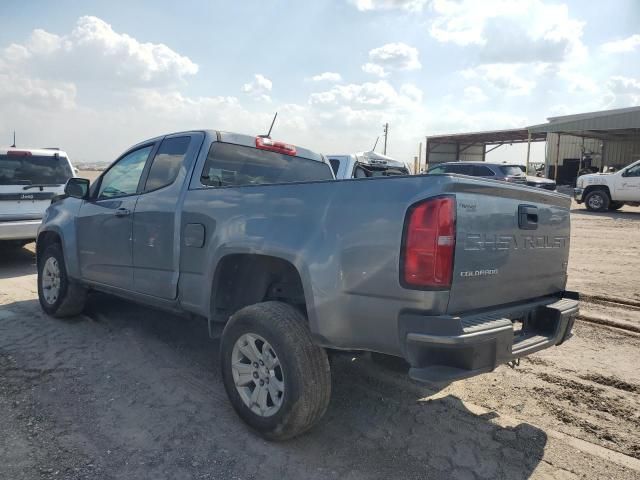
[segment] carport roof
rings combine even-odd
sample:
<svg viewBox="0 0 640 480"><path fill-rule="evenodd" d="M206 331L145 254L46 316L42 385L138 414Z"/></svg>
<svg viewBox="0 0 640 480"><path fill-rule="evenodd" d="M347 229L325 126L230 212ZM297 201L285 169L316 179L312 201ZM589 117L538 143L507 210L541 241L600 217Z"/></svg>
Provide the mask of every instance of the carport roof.
<svg viewBox="0 0 640 480"><path fill-rule="evenodd" d="M526 128L511 129L465 133L427 136L427 141L431 144L461 144L465 145L469 144L488 145L518 143L527 143L530 131ZM531 141L542 141L546 139L546 132L535 133L531 132Z"/></svg>
<svg viewBox="0 0 640 480"><path fill-rule="evenodd" d="M551 133L558 133L607 140L622 140L632 137L640 136L640 106L626 108L548 118L548 123L528 127L528 131L533 135Z"/></svg>

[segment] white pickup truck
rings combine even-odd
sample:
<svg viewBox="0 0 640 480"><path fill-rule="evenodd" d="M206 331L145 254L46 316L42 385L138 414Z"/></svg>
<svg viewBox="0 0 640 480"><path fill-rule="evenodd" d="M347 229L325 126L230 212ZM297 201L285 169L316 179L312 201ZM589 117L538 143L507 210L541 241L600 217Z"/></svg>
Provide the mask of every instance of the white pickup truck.
<svg viewBox="0 0 640 480"><path fill-rule="evenodd" d="M600 173L583 175L578 178L574 192L575 200L579 203L584 202L588 210L600 212L619 209L625 204L629 205L640 206L640 159L615 173Z"/></svg>

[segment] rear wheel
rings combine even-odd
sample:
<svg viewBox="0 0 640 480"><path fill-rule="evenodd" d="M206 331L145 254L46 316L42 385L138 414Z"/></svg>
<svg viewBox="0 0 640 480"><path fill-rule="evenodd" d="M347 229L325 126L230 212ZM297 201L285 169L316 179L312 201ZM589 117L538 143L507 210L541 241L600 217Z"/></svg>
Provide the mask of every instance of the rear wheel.
<svg viewBox="0 0 640 480"><path fill-rule="evenodd" d="M609 196L606 191L602 190L593 190L587 194L585 198L585 204L588 210L592 211L601 212L609 210L610 200Z"/></svg>
<svg viewBox="0 0 640 480"><path fill-rule="evenodd" d="M232 405L238 414L246 423L265 437L272 440L286 440L305 432L318 422L325 412L330 399L331 383L328 359L324 349L313 344L306 319L298 310L287 304L279 302L265 302L246 307L234 314L225 327L221 341L221 366L224 385Z"/></svg>
<svg viewBox="0 0 640 480"><path fill-rule="evenodd" d="M47 314L57 317L66 317L78 315L83 311L86 302L87 290L83 286L70 282L67 273L61 246L56 243L46 247L42 254L38 256L38 296L41 307Z"/></svg>
<svg viewBox="0 0 640 480"><path fill-rule="evenodd" d="M611 211L618 210L624 206L624 203L620 202L616 202L612 201L609 205L608 209Z"/></svg>

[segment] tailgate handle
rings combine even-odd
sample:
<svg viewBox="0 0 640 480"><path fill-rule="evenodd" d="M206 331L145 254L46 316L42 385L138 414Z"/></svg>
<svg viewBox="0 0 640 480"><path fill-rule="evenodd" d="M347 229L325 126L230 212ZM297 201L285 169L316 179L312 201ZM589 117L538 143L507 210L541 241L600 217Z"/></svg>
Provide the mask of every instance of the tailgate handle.
<svg viewBox="0 0 640 480"><path fill-rule="evenodd" d="M518 218L519 228L526 230L536 230L538 227L538 210L536 206L528 205L519 205L518 210Z"/></svg>

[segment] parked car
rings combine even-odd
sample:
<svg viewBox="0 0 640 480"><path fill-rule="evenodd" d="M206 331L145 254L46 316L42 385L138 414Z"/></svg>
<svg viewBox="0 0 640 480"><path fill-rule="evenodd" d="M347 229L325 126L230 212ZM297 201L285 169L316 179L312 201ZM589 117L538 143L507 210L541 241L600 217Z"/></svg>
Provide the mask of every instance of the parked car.
<svg viewBox="0 0 640 480"><path fill-rule="evenodd" d="M43 215L53 197L63 193L65 183L75 174L66 152L56 149L27 149L11 147L0 149L0 245L21 246L34 240Z"/></svg>
<svg viewBox="0 0 640 480"><path fill-rule="evenodd" d="M364 178L379 176L385 176L410 175L407 165L390 157L372 151L353 154L327 155L327 156L337 179Z"/></svg>
<svg viewBox="0 0 640 480"><path fill-rule="evenodd" d="M587 209L591 211L603 212L609 210L617 210L626 204L640 206L640 159L624 168L612 173L599 173L583 175L578 177L574 191L575 200L580 204L584 202Z"/></svg>
<svg viewBox="0 0 640 480"><path fill-rule="evenodd" d="M306 149L265 138L209 130L178 133L147 140L127 150L90 187L88 179L69 180L65 197L55 200L46 212L37 240L38 294L41 307L49 316L64 317L82 312L88 291L98 290L157 307L206 318L211 336L220 336L220 365L224 385L234 409L245 422L269 439L288 439L311 428L323 415L329 403L331 387L329 351L370 351L404 358L411 366L409 376L419 381L446 383L491 371L500 364L561 343L569 337L578 308L577 295L565 291L570 232L569 197L511 184L451 175L370 177L336 182L327 158Z"/></svg>
<svg viewBox="0 0 640 480"><path fill-rule="evenodd" d="M436 165L428 169L427 174L433 174L452 173L485 178L495 180L500 180L518 184L527 184L527 177L518 165L484 162L449 162Z"/></svg>
<svg viewBox="0 0 640 480"><path fill-rule="evenodd" d="M542 173L544 169L543 167L535 176L531 175L526 175L527 170L525 165L518 165L518 166L526 176L526 182L528 186L536 187L554 191L556 190L557 186L555 181L544 177Z"/></svg>

